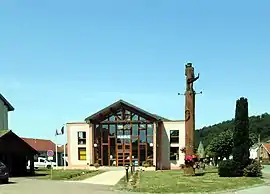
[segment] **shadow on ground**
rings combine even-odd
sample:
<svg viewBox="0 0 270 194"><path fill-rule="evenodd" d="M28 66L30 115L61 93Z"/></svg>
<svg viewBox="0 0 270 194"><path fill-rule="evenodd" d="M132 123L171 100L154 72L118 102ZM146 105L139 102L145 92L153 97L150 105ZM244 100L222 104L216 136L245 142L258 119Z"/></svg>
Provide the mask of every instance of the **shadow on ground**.
<svg viewBox="0 0 270 194"><path fill-rule="evenodd" d="M17 184L17 182L10 181L6 184L0 183L0 186L5 185L13 184Z"/></svg>
<svg viewBox="0 0 270 194"><path fill-rule="evenodd" d="M39 174L36 173L35 174L31 174L19 175L15 175L10 177L14 178L29 177L39 177L46 176L49 174L43 173L37 173Z"/></svg>

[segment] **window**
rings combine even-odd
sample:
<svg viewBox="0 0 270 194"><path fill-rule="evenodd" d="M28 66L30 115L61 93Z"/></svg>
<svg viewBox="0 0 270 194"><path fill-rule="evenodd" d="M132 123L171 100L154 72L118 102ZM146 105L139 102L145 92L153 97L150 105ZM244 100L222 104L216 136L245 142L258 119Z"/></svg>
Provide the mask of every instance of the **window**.
<svg viewBox="0 0 270 194"><path fill-rule="evenodd" d="M45 163L46 161L44 159L40 159L40 163Z"/></svg>
<svg viewBox="0 0 270 194"><path fill-rule="evenodd" d="M78 148L78 160L86 160L86 148Z"/></svg>
<svg viewBox="0 0 270 194"><path fill-rule="evenodd" d="M177 143L178 145L179 141L179 130L170 130L170 143Z"/></svg>
<svg viewBox="0 0 270 194"><path fill-rule="evenodd" d="M81 145L85 145L86 143L86 132L81 131L79 132L78 133L78 144Z"/></svg>
<svg viewBox="0 0 270 194"><path fill-rule="evenodd" d="M170 160L178 160L179 156L179 147L170 147Z"/></svg>

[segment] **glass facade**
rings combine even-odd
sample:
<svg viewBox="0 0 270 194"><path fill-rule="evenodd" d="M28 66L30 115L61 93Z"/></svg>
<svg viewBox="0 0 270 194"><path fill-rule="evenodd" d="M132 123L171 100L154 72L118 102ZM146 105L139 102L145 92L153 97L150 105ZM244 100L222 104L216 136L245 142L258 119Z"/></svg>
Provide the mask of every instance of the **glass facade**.
<svg viewBox="0 0 270 194"><path fill-rule="evenodd" d="M142 115L138 113L136 114L131 111L122 108L116 112L110 114L94 124L94 144L98 145L94 149L94 155L95 161L101 165L107 166L120 166L129 165L132 163L136 165L141 165L146 162L152 165L153 163L153 134L154 126L153 122L149 121Z"/></svg>

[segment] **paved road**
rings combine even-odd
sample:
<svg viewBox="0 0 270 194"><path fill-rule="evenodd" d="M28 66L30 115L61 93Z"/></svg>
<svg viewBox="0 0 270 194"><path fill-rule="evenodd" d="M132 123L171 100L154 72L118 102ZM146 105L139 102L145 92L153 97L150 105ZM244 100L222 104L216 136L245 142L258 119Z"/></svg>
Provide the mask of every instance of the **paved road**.
<svg viewBox="0 0 270 194"><path fill-rule="evenodd" d="M229 192L225 194L234 194L232 193L237 194L269 194L270 192L270 166L265 166L265 168L263 170L264 177L267 184L268 185L259 186L251 188L249 188L233 192Z"/></svg>
<svg viewBox="0 0 270 194"><path fill-rule="evenodd" d="M12 178L10 184L4 185L0 184L0 194L16 194L20 193L25 194L46 194L50 193L65 194L87 194L91 193L100 194L117 194L117 192L112 191L112 189L108 186L98 185L94 185L87 183L69 183L61 181L39 180L23 178Z"/></svg>

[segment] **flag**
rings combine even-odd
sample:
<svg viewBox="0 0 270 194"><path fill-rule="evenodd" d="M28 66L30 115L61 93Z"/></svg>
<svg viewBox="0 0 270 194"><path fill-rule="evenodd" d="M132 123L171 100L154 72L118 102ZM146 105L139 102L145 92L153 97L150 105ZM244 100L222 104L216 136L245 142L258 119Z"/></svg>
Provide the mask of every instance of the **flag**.
<svg viewBox="0 0 270 194"><path fill-rule="evenodd" d="M60 131L58 131L57 128L55 134L56 136L59 135L63 135L64 133L64 127L63 125Z"/></svg>
<svg viewBox="0 0 270 194"><path fill-rule="evenodd" d="M64 126L62 126L61 131L62 136L64 133Z"/></svg>

